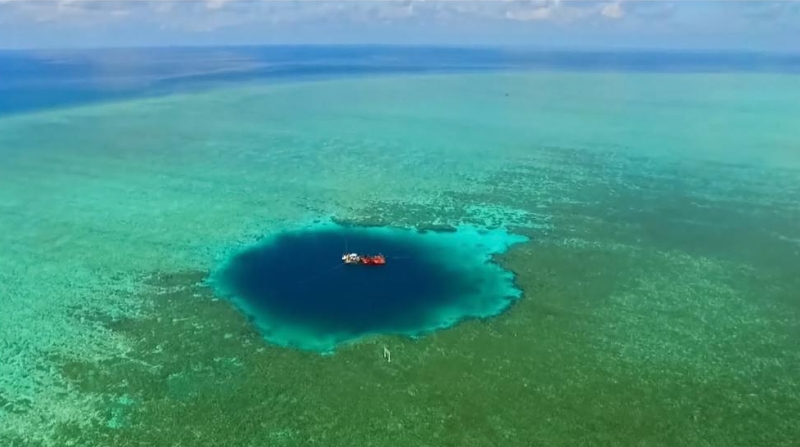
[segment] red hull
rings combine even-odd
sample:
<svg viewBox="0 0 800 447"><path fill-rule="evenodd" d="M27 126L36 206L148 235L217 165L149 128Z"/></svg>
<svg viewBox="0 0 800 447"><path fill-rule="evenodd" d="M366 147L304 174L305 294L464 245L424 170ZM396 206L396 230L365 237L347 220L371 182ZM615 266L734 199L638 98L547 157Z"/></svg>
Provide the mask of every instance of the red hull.
<svg viewBox="0 0 800 447"><path fill-rule="evenodd" d="M386 264L386 260L383 256L377 255L379 256L366 257L362 257L361 260L361 264L366 265L379 266L384 265Z"/></svg>

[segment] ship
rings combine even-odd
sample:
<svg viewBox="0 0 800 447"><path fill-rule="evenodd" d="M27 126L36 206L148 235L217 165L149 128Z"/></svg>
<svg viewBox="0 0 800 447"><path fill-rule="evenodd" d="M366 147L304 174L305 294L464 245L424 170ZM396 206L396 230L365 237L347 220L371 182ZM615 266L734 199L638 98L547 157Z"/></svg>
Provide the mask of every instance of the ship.
<svg viewBox="0 0 800 447"><path fill-rule="evenodd" d="M342 259L345 264L354 265L378 266L382 266L386 264L386 259L382 254L374 255L360 255L356 253L343 254Z"/></svg>

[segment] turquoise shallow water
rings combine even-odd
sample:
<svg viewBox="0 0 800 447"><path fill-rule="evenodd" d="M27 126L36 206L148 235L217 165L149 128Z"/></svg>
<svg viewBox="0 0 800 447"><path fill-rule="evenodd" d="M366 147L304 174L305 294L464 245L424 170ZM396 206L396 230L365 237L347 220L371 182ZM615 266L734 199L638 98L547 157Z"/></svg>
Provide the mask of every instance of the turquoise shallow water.
<svg viewBox="0 0 800 447"><path fill-rule="evenodd" d="M250 440L298 445L313 436L332 445L351 445L342 434L397 445L437 436L456 446L541 439L549 445L599 444L634 445L644 437L659 445L698 445L711 438L710 445L788 445L797 433L789 415L796 413L798 351L792 340L798 328L797 277L800 234L796 225L800 187L800 78L792 75L534 72L398 76L245 86L0 117L0 295L0 441L24 436L50 446L67 439L89 445L108 438L117 446L138 438L163 446L168 433L185 440L193 430L221 443L243 442L224 414L253 416ZM329 215L366 225L468 225L530 237L511 248L497 261L516 274L523 295L510 312L488 322L460 325L413 342L377 337L323 360L273 348L245 335L249 326L216 305L223 301L194 285L234 254L265 236ZM390 345L400 366L388 370L376 345ZM371 431L358 422L369 415L389 429ZM210 413L200 395L213 400L219 412ZM319 376L335 381L334 388L317 386ZM355 401L349 412L327 412ZM124 393L135 404L115 405ZM631 420L631 428L619 427L618 420Z"/></svg>

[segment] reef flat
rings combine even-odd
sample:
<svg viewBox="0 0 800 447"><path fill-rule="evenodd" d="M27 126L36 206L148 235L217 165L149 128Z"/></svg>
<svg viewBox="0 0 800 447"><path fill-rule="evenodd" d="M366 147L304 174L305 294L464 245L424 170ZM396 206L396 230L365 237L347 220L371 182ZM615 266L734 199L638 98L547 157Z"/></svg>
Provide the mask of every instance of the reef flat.
<svg viewBox="0 0 800 447"><path fill-rule="evenodd" d="M768 75L656 75L628 74L499 74L405 77L247 87L42 112L0 119L0 247L0 444L12 446L117 445L351 445L366 438L375 445L626 445L790 446L800 435L793 416L800 413L798 267L800 260L798 138L790 122L800 102L797 78ZM267 343L257 325L205 283L215 269L270 234L280 234L325 215L350 225L425 229L475 227L529 238L498 252L492 261L513 275L522 296L496 318L468 321L420 338L376 334L337 349L333 356ZM384 346L393 352L391 363L381 356Z"/></svg>

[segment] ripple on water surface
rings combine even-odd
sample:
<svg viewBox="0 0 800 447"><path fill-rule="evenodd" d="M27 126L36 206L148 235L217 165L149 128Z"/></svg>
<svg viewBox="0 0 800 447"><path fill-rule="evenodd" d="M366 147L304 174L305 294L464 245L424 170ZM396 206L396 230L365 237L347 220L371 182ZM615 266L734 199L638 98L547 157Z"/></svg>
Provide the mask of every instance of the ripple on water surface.
<svg viewBox="0 0 800 447"><path fill-rule="evenodd" d="M330 351L339 344L370 334L400 334L412 336L453 325L464 319L494 316L505 310L522 294L515 286L513 275L491 261L491 257L526 239L502 230L486 230L465 226L449 232L422 232L410 229L345 227L329 224L319 224L310 227L274 234L262 242L231 256L213 276L212 283L218 293L230 299L255 322L267 340L278 345L320 351ZM345 266L340 257L345 251L363 254L384 254L388 263L382 267Z"/></svg>

